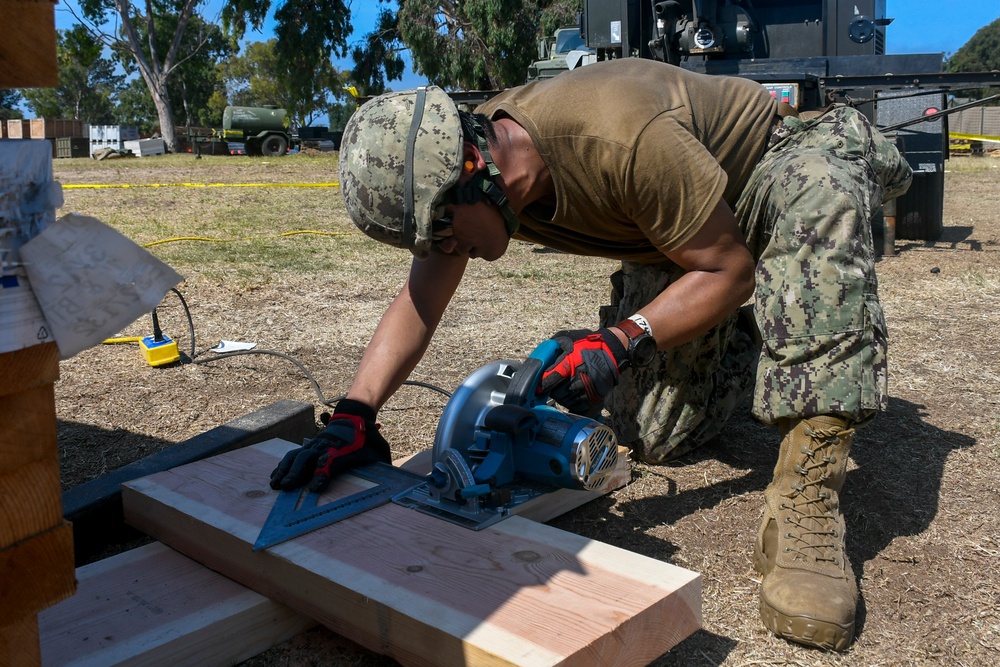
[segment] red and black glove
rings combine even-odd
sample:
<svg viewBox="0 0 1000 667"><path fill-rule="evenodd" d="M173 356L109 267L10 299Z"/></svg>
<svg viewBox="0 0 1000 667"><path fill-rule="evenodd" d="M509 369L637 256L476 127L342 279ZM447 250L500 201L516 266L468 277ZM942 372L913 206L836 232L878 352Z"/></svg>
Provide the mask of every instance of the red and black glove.
<svg viewBox="0 0 1000 667"><path fill-rule="evenodd" d="M563 353L543 374L537 392L548 395L573 413L584 414L594 407L602 405L606 397L619 381L620 372L626 365L627 351L617 337L606 327L596 331L584 330L560 331L551 337L560 345Z"/></svg>
<svg viewBox="0 0 1000 667"><path fill-rule="evenodd" d="M313 438L305 441L302 447L288 452L270 475L270 485L272 489L289 490L308 484L309 491L322 492L336 475L350 468L378 461L391 463L390 446L379 432L379 428L375 421L376 413L371 407L358 401L344 399L339 401L325 428Z"/></svg>

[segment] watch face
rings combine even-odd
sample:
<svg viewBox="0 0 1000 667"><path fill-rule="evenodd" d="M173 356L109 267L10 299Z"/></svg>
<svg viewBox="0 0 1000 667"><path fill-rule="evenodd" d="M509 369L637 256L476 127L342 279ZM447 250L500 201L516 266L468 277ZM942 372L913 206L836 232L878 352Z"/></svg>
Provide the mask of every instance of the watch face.
<svg viewBox="0 0 1000 667"><path fill-rule="evenodd" d="M635 366L644 366L650 364L657 352L655 340L649 335L644 333L633 340L629 354L630 362Z"/></svg>

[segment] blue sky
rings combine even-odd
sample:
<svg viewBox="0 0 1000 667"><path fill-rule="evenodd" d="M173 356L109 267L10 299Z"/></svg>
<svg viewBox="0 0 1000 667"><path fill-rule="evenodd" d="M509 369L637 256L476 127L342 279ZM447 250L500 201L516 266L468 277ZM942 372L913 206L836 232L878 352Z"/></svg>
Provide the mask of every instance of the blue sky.
<svg viewBox="0 0 1000 667"><path fill-rule="evenodd" d="M887 27L887 53L895 54L914 53L937 53L952 54L968 41L977 30L1000 17L1000 2L996 0L886 0L887 16L896 20ZM348 41L357 41L373 27L380 4L374 0L352 0L352 24L355 30ZM56 9L57 28L67 28L76 22L65 7L76 7L78 0L61 0ZM426 82L410 69L401 82L390 82L390 87L398 89L411 88ZM247 41L264 41L272 37L270 21L262 33L247 33ZM221 6L220 0L208 0L209 7ZM352 67L350 60L337 64L344 68Z"/></svg>

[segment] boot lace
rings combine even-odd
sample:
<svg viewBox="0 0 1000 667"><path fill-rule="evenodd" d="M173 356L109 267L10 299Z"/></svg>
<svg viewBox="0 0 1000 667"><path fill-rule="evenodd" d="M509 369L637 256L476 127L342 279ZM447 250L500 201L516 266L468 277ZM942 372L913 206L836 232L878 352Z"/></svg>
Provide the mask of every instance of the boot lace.
<svg viewBox="0 0 1000 667"><path fill-rule="evenodd" d="M842 540L838 539L838 517L830 502L833 493L823 485L832 476L832 466L838 462L830 449L838 444L841 433L838 429L815 430L807 426L805 433L813 444L812 448L807 445L802 447L803 458L793 466L801 478L791 484L791 490L783 495L782 509L790 510L792 514L785 517L788 532L784 535L791 543L784 547L786 552L794 552L798 557L840 565Z"/></svg>

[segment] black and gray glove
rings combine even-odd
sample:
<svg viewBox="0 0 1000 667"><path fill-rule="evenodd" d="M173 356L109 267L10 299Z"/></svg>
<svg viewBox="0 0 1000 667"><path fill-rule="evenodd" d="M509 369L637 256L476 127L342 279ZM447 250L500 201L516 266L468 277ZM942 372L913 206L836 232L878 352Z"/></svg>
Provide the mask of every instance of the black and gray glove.
<svg viewBox="0 0 1000 667"><path fill-rule="evenodd" d="M289 490L307 485L310 491L321 492L326 489L333 477L350 468L379 461L391 463L390 446L379 432L375 410L363 403L349 399L339 401L325 428L313 438L305 440L301 448L289 451L270 475L270 485L272 489Z"/></svg>

